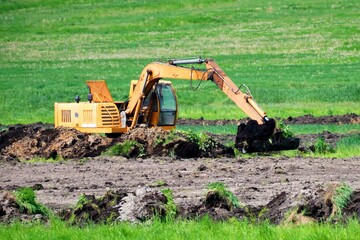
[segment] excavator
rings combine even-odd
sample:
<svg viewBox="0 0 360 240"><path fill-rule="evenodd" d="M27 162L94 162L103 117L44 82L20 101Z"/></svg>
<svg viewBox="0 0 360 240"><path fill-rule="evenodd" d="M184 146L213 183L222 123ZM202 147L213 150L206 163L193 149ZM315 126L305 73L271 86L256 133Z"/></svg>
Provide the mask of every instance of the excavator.
<svg viewBox="0 0 360 240"><path fill-rule="evenodd" d="M86 102L80 102L80 97L76 95L74 103L55 103L55 127L61 126L74 128L82 132L91 133L104 133L108 136L114 137L140 126L147 127L160 127L167 131L176 128L178 114L178 105L174 87L168 79L179 79L188 80L211 81L229 97L251 120L247 125L239 125L235 144L244 152L250 148L257 141L261 141L261 145L267 144L274 145L270 139L275 133L276 124L274 120L268 118L265 111L260 108L253 98L248 88L244 84L239 87L232 81L213 59L200 57L192 59L174 59L166 61L156 61L149 64L143 69L138 80L131 80L129 98L124 101L114 101L104 80L86 81L89 91ZM270 147L261 147L260 151L267 151ZM195 68L194 65L202 65L202 68ZM291 149L298 148L294 143ZM287 150L289 146L279 148ZM240 89L246 89L245 93Z"/></svg>

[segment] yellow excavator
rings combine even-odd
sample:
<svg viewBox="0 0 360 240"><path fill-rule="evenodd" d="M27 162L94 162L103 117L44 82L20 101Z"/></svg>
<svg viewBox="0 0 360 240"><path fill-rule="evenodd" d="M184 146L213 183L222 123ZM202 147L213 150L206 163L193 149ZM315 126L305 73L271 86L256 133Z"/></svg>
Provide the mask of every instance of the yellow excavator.
<svg viewBox="0 0 360 240"><path fill-rule="evenodd" d="M76 103L55 103L55 127L62 126L75 128L82 132L93 133L124 133L141 124L148 126L158 126L167 130L175 128L178 114L177 98L171 82L160 79L182 79L191 80L212 81L252 119L256 120L260 125L268 120L265 112L259 107L250 94L251 92L243 93L225 73L214 60L198 58L199 59L172 60L165 62L154 62L147 65L143 70L139 79L131 81L130 88L129 99L125 101L114 101L104 80L92 81L87 81L87 85L89 89L88 102L79 102L79 98L75 98ZM205 64L206 70L194 69L193 64ZM190 64L193 67L183 67Z"/></svg>
<svg viewBox="0 0 360 240"><path fill-rule="evenodd" d="M157 126L167 130L175 129L178 115L177 97L171 82L160 79L180 79L189 80L212 81L244 112L252 119L255 124L260 126L271 125L266 128L265 138L269 138L274 133L275 127L275 121L269 121L266 114L258 105L245 85L238 87L225 73L213 59L199 57L194 59L186 59L163 61L158 61L148 64L143 70L138 80L131 80L129 98L125 101L114 101L104 80L91 81L87 81L89 92L87 102L80 102L79 96L75 97L75 102L71 103L55 103L55 127L61 126L74 128L82 132L91 133L104 133L109 136L116 136L139 126L143 126L150 127ZM202 65L202 70L193 66ZM240 90L244 88L246 91L245 93Z"/></svg>

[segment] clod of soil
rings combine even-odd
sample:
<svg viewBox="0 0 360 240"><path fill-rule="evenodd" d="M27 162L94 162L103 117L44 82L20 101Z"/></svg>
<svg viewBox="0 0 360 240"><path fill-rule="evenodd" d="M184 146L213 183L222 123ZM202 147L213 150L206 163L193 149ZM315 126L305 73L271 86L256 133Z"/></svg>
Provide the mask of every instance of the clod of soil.
<svg viewBox="0 0 360 240"><path fill-rule="evenodd" d="M186 135L179 132L172 132L166 131L159 127L155 127L153 128L137 128L132 130L125 134L121 137L121 141L128 140L132 140L137 142L143 145L145 152L142 156L169 156L173 155L180 158L212 157L216 157L223 156L232 157L234 156L234 152L232 148L227 147L220 143L215 141L209 137L204 147L200 148L199 144L189 139Z"/></svg>
<svg viewBox="0 0 360 240"><path fill-rule="evenodd" d="M276 123L274 119L268 119L270 120L261 125L258 124L257 121L253 120L248 121L247 124L241 123L238 127L235 143L235 147L244 153L273 151L288 150L297 149L300 143L300 138L285 138L282 131L278 130L277 129L275 133Z"/></svg>
<svg viewBox="0 0 360 240"><path fill-rule="evenodd" d="M325 189L318 189L314 192L303 192L292 194L282 192L274 196L266 205L254 207L250 206L242 206L238 208L232 209L228 200L222 197L215 192L209 192L204 199L201 200L200 204L186 208L181 210L181 217L191 218L204 216L207 215L216 220L225 220L234 217L238 219L248 219L258 221L268 220L274 224L287 223L296 224L302 224L312 222L322 222L333 219L339 213L334 204L332 199L336 192L336 188L340 185L336 184L331 184ZM341 217L345 219L352 217L360 218L360 195L357 190L352 196L349 202L343 211L344 213Z"/></svg>
<svg viewBox="0 0 360 240"><path fill-rule="evenodd" d="M83 225L87 223L112 223L118 221L126 221L135 223L138 222L143 222L154 217L156 215L161 218L166 216L166 208L167 198L159 191L146 188L140 188L133 192L128 192L122 189L115 191L108 191L104 196L97 198L93 195L89 195L83 194L77 205L73 208L65 210L60 213L62 219L76 225Z"/></svg>
<svg viewBox="0 0 360 240"><path fill-rule="evenodd" d="M127 194L124 190L119 190L115 192L113 191L109 191L103 196L97 199L94 195L90 195L82 194L77 204L74 208L64 210L60 212L60 215L63 220L67 221L71 224L78 225L83 225L89 223L111 223L115 221L119 215L118 210L116 207Z"/></svg>
<svg viewBox="0 0 360 240"><path fill-rule="evenodd" d="M1 132L1 151L0 153L2 157L9 160L12 159L30 159L38 157L43 157L47 159L60 157L65 159L74 158L91 157L99 155L103 150L112 144L112 140L98 135L82 133L74 129L62 127L54 129L52 128L45 128L37 124L35 125L16 125L10 128L6 131Z"/></svg>
<svg viewBox="0 0 360 240"><path fill-rule="evenodd" d="M354 217L358 219L360 219L360 191L354 191L352 195L348 204L344 209L344 212L345 218L349 218Z"/></svg>
<svg viewBox="0 0 360 240"><path fill-rule="evenodd" d="M15 195L13 193L6 191L5 191L1 193L0 198L0 223L9 223L19 221L25 222L42 221L44 222L48 220L48 217L45 216L40 214L32 214L25 211L21 209L19 205L17 204Z"/></svg>

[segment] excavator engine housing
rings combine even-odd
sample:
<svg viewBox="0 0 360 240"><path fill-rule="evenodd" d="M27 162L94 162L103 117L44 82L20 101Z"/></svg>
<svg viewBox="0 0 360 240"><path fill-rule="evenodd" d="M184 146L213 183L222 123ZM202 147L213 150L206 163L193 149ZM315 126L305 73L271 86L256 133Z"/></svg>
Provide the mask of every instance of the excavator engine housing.
<svg viewBox="0 0 360 240"><path fill-rule="evenodd" d="M61 126L74 128L82 132L95 133L103 133L107 134L128 132L129 129L139 125L152 126L159 126L166 130L170 130L175 128L178 114L178 107L176 93L170 81L158 81L143 99L142 103L139 109L139 113L136 118L126 116L125 111L127 105L127 101L119 102L113 101L112 97L105 81L100 79L97 81L87 81L89 92L88 98L89 102L55 103L55 127ZM133 79L130 86L129 98L131 98L138 81Z"/></svg>

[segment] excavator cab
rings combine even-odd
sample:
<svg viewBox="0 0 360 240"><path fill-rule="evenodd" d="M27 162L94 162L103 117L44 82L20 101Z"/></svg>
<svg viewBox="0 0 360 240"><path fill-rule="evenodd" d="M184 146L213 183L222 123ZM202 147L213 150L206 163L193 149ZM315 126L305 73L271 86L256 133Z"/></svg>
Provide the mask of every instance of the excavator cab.
<svg viewBox="0 0 360 240"><path fill-rule="evenodd" d="M177 103L177 99L175 91L170 81L164 81L160 80L157 84L154 84L153 88L149 91L144 100L142 104L141 110L139 115L138 124L145 124L149 126L158 126L168 130L175 128L177 119L177 114L178 108ZM136 85L138 81L132 81L131 86L130 92L130 96L131 96Z"/></svg>

